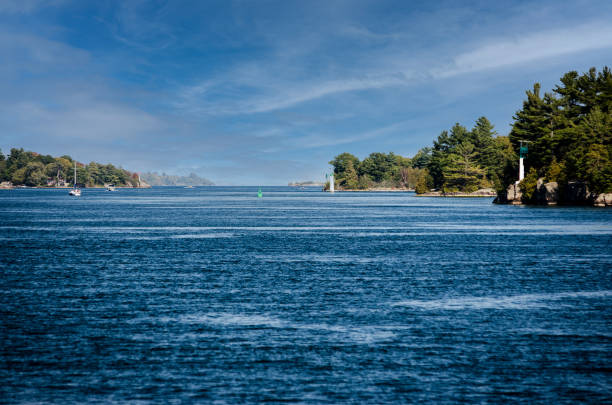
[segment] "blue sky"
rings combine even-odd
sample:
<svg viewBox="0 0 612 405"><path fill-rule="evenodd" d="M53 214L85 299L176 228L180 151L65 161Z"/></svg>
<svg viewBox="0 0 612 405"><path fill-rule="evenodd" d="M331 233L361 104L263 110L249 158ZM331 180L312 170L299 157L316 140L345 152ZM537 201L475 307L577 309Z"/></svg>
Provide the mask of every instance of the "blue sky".
<svg viewBox="0 0 612 405"><path fill-rule="evenodd" d="M0 147L5 154L12 146L54 155L68 154L81 161L109 162L134 171L156 170L176 174L196 173L224 185L274 185L296 180L322 180L330 159L346 150L362 158L373 152L390 152L411 156L456 122L471 127L479 115L489 117L500 134L508 134L513 113L521 107L525 91L538 81L549 91L564 72L612 65L612 1L357 1L167 1L1 0L0 5Z"/></svg>

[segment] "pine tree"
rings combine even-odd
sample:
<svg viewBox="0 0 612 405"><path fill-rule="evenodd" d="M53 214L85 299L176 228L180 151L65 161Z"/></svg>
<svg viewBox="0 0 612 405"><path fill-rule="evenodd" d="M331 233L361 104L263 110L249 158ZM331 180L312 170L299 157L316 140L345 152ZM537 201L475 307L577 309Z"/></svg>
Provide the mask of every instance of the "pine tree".
<svg viewBox="0 0 612 405"><path fill-rule="evenodd" d="M357 189L359 180L357 172L353 165L353 161L349 161L344 172L342 180L340 184L343 188L348 189Z"/></svg>
<svg viewBox="0 0 612 405"><path fill-rule="evenodd" d="M451 154L449 154L448 164L444 169L444 184L443 189L446 191L459 191L472 192L477 190L482 184L485 173L484 170L477 166L475 162L477 154L474 149L474 145L468 142L466 142L457 146Z"/></svg>
<svg viewBox="0 0 612 405"><path fill-rule="evenodd" d="M526 160L526 165L538 168L543 166L544 162L550 162L554 155L551 151L551 145L550 140L551 128L550 109L552 108L540 95L540 84L536 83L532 91L526 91L527 100L523 102L523 108L515 114L513 127L509 137L516 151L518 152L520 141L525 141L529 142L529 154ZM550 96L546 98L550 101Z"/></svg>

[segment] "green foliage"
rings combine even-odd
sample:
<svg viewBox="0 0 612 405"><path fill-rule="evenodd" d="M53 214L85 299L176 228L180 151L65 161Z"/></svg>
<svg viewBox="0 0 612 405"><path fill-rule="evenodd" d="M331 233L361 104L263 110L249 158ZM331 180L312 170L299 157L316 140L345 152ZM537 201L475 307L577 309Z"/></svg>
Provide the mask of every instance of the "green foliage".
<svg viewBox="0 0 612 405"><path fill-rule="evenodd" d="M367 174L359 177L357 189L366 190L374 185L372 181L368 175Z"/></svg>
<svg viewBox="0 0 612 405"><path fill-rule="evenodd" d="M513 147L509 137L505 136L500 136L494 139L496 144L494 147L493 151L497 165L487 166L487 176L492 182L497 191L501 191L506 189L506 185L516 181L516 173L518 173L518 156Z"/></svg>
<svg viewBox="0 0 612 405"><path fill-rule="evenodd" d="M422 169L419 173L417 181L415 187L415 192L418 194L423 194L431 190L431 177L428 172L427 169Z"/></svg>
<svg viewBox="0 0 612 405"><path fill-rule="evenodd" d="M341 179L339 182L340 186L347 189L357 189L359 180L357 172L354 166L352 161L348 161L348 163Z"/></svg>
<svg viewBox="0 0 612 405"><path fill-rule="evenodd" d="M14 185L41 186L67 184L72 184L74 180L73 170L74 162L71 157L65 155L61 157L55 158L49 155L41 155L37 153L15 148L12 148L9 156L5 159L0 159L0 181L11 181ZM77 164L77 184L93 187L111 183L121 186L135 186L137 182L132 179L133 174L110 164L103 165L93 162L88 165Z"/></svg>
<svg viewBox="0 0 612 405"><path fill-rule="evenodd" d="M529 151L524 163L528 168L532 168L542 175L546 176L547 180L560 182L560 187L564 188L568 181L581 181L587 183L590 190L596 193L612 192L612 74L607 66L599 73L593 68L581 75L574 71L566 73L551 94L539 95L540 87L537 83L532 91L527 91L527 99L523 104L523 108L515 114L513 127L509 137L515 152L517 153L520 141L529 141ZM505 175L504 185L510 184L515 180Z"/></svg>
<svg viewBox="0 0 612 405"><path fill-rule="evenodd" d="M385 154L376 152L371 154L359 164L358 170L359 176L367 175L375 182L381 182L384 180L389 180L393 175L395 166L397 162L396 157L393 153Z"/></svg>
<svg viewBox="0 0 612 405"><path fill-rule="evenodd" d="M346 171L349 164L353 166L353 168L357 168L359 165L359 159L355 156L349 153L345 152L335 157L333 160L328 163L334 166L334 173L337 177Z"/></svg>
<svg viewBox="0 0 612 405"><path fill-rule="evenodd" d="M44 166L41 162L35 161L27 164L25 168L24 177L24 184L28 186L35 186L44 184L46 177L44 173Z"/></svg>
<svg viewBox="0 0 612 405"><path fill-rule="evenodd" d="M447 155L447 165L443 168L444 184L443 188L444 192L453 192L457 191L470 192L476 191L483 183L485 171L476 165L477 155L474 146L468 142L457 145L452 152Z"/></svg>
<svg viewBox="0 0 612 405"><path fill-rule="evenodd" d="M15 170L11 173L10 181L15 185L20 185L25 184L26 176L26 169L27 168L23 167L22 168Z"/></svg>
<svg viewBox="0 0 612 405"><path fill-rule="evenodd" d="M412 159L412 167L414 168L423 169L427 167L431 159L432 153L432 148L428 147L424 147L418 151L416 155Z"/></svg>
<svg viewBox="0 0 612 405"><path fill-rule="evenodd" d="M609 144L607 148L601 144L592 144L589 148L584 158L584 177L593 192L598 193L607 192L612 190L612 170L611 149Z"/></svg>
<svg viewBox="0 0 612 405"><path fill-rule="evenodd" d="M522 193L522 198L523 202L532 202L533 196L535 192L537 184L537 181L539 177L538 173L535 168L530 168L530 169L521 182L520 180L519 186Z"/></svg>
<svg viewBox="0 0 612 405"><path fill-rule="evenodd" d="M9 181L10 181L10 178L7 171L7 165L6 158L0 149L0 182Z"/></svg>
<svg viewBox="0 0 612 405"><path fill-rule="evenodd" d="M498 137L493 126L486 117L480 117L476 122L472 130L468 130L463 126L457 123L448 131L443 131L434 142L427 168L432 180L432 186L447 192L471 192L483 187L495 186L500 189L505 167L514 156L510 141L505 137Z"/></svg>
<svg viewBox="0 0 612 405"><path fill-rule="evenodd" d="M375 187L394 188L414 188L419 174L422 169L414 168L412 159L391 153L386 154L377 152L371 154L360 162L358 158L349 153L343 153L337 156L330 162L334 167L335 179L339 189L367 189Z"/></svg>
<svg viewBox="0 0 612 405"><path fill-rule="evenodd" d="M560 182L562 179L564 171L564 163L558 163L555 157L549 166L548 166L545 177L547 182Z"/></svg>

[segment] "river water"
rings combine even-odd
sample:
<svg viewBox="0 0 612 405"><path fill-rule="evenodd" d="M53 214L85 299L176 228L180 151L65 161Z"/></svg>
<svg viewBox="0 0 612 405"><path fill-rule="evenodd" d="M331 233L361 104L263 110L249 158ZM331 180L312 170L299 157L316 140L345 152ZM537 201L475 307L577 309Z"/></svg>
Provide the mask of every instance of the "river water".
<svg viewBox="0 0 612 405"><path fill-rule="evenodd" d="M186 403L296 402L301 403L493 402L564 403L612 401L612 209L494 206L489 198L419 198L410 193L323 193L314 188L264 187L262 199L253 187L207 187L186 189L176 187L107 191L84 189L81 198L69 197L66 190L13 190L0 192L0 402L15 403L133 402Z"/></svg>

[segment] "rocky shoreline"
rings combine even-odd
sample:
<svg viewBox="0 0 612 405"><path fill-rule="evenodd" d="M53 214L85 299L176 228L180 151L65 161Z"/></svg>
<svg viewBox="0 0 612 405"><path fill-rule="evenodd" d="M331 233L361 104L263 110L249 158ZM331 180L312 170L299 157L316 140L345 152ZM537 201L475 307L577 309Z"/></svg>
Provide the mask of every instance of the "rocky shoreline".
<svg viewBox="0 0 612 405"><path fill-rule="evenodd" d="M480 189L476 191L470 193L462 192L452 192L432 191L425 193L420 194L416 194L416 196L421 197L493 197L498 196L494 189L488 188L484 189Z"/></svg>
<svg viewBox="0 0 612 405"><path fill-rule="evenodd" d="M337 189L334 191L339 192L414 192L414 189L398 188L369 188L367 189ZM323 190L326 191L330 191L328 190Z"/></svg>
<svg viewBox="0 0 612 405"><path fill-rule="evenodd" d="M578 181L569 181L565 187L561 187L557 182L551 182L545 183L543 178L539 178L530 200L525 198L519 184L512 184L503 192L499 193L493 202L497 204L524 205L536 205L553 206L557 205L580 206L608 207L612 206L612 193L596 193L590 192L586 183Z"/></svg>

